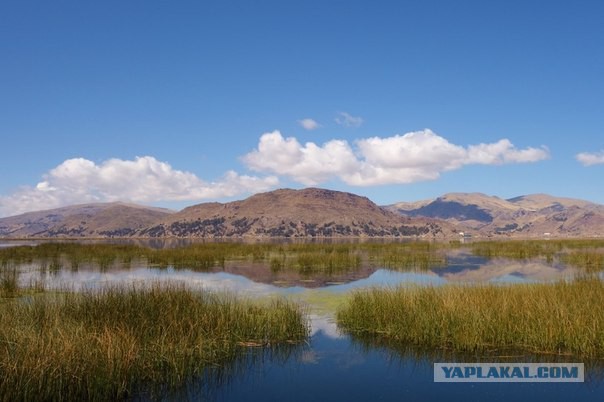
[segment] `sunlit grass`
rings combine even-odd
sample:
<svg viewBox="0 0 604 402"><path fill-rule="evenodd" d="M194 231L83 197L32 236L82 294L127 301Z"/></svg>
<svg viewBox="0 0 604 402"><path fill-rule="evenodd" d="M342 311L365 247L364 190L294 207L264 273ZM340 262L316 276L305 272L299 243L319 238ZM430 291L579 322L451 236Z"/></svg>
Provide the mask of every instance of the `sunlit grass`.
<svg viewBox="0 0 604 402"><path fill-rule="evenodd" d="M348 304L337 313L338 324L354 337L374 337L402 347L413 347L436 350L451 350L457 352L491 352L495 350L519 350L532 353L569 354L589 358L604 358L604 309L599 308L604 304L604 284L598 279L588 279L567 283L563 282L552 284L477 285L473 286L451 285L440 287L381 289L364 290L355 293Z"/></svg>
<svg viewBox="0 0 604 402"><path fill-rule="evenodd" d="M474 254L486 257L501 257L523 259L538 257L546 257L571 250L575 250L596 249L604 247L604 240L592 239L581 239L573 240L569 239L561 240L555 240L517 240L495 241L480 241L471 243L470 247Z"/></svg>
<svg viewBox="0 0 604 402"><path fill-rule="evenodd" d="M475 242L471 244L471 249L473 254L489 258L496 257L501 257L517 259L525 259L539 257L550 257L563 250L563 244L559 241L521 240L510 240L508 241L493 241Z"/></svg>
<svg viewBox="0 0 604 402"><path fill-rule="evenodd" d="M236 299L232 296L190 291L181 286L156 284L145 288L108 288L92 293L64 293L34 297L26 302L0 303L0 400L112 400L131 396L135 393L157 385L170 388L177 387L193 377L201 375L208 367L219 367L236 358L239 352L250 346L271 346L304 341L309 333L304 313L294 304L279 299L262 304Z"/></svg>

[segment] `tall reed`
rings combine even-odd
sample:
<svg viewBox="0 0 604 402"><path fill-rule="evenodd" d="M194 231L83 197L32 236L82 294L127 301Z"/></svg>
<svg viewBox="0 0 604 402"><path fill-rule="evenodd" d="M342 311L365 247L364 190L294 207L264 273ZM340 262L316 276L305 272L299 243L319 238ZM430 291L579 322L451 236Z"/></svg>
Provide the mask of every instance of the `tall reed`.
<svg viewBox="0 0 604 402"><path fill-rule="evenodd" d="M486 257L501 257L521 259L525 259L537 257L552 257L557 254L563 253L567 253L572 250L582 250L604 248L604 240L594 239L570 239L556 240L552 239L550 240L517 240L495 241L479 241L471 243L471 248L474 254Z"/></svg>
<svg viewBox="0 0 604 402"><path fill-rule="evenodd" d="M604 271L604 252L592 251L574 251L562 256L562 260L566 263L577 267L583 270L588 273L595 273L599 272Z"/></svg>
<svg viewBox="0 0 604 402"><path fill-rule="evenodd" d="M205 271L224 266L228 262L243 260L270 265L272 269L297 271L303 274L313 274L320 273L329 274L356 270L365 265L371 265L396 269L428 269L443 265L446 261L441 246L426 242L388 243L258 243L208 242L178 248L164 249L153 249L130 245L59 243L47 243L36 246L26 246L0 249L0 262L23 263L35 262L53 272L65 267L76 270L84 264L95 264L102 270L115 266L129 265L134 261L151 266L163 268L168 267Z"/></svg>
<svg viewBox="0 0 604 402"><path fill-rule="evenodd" d="M373 289L360 291L354 294L347 306L339 310L337 317L339 325L352 336L381 338L398 345L437 350L451 350L461 352L484 352L496 350L520 350L533 353L570 354L587 358L604 358L604 309L599 308L604 302L604 284L598 279L592 278L569 283L563 282L551 284L478 285L474 286L448 285L441 287L404 287L393 289Z"/></svg>
<svg viewBox="0 0 604 402"><path fill-rule="evenodd" d="M180 386L193 377L201 375L208 367L221 366L234 359L247 347L301 342L309 335L305 315L297 306L282 300L274 300L267 304L259 304L237 299L224 294L196 293L176 285L164 286L157 284L149 287L108 288L92 293L67 293L33 298L28 302L0 303L0 400L109 400L130 397L136 393L159 384L172 388Z"/></svg>
<svg viewBox="0 0 604 402"><path fill-rule="evenodd" d="M16 297L19 293L19 275L17 269L14 267L4 267L0 269L0 298Z"/></svg>

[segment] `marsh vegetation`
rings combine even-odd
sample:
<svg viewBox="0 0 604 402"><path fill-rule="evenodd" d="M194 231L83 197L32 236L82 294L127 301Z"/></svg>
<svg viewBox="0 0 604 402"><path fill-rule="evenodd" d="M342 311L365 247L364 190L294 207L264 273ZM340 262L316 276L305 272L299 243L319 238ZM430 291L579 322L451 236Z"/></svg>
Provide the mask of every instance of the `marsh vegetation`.
<svg viewBox="0 0 604 402"><path fill-rule="evenodd" d="M225 366L249 347L273 347L305 341L309 331L304 312L297 306L281 299L263 303L241 300L228 295L189 291L182 286L154 284L146 287L108 288L93 292L75 293L69 292L46 294L21 301L0 301L0 400L114 400L132 396L156 388L171 389L203 374L208 368Z"/></svg>
<svg viewBox="0 0 604 402"><path fill-rule="evenodd" d="M188 269L202 271L224 266L228 261L249 261L268 265L275 270L287 270L311 273L338 272L357 269L362 266L373 266L391 269L413 269L424 270L445 266L447 262L447 250L467 247L472 254L486 258L498 257L516 259L544 258L549 261L557 259L566 263L595 270L604 268L604 240L513 240L509 241L479 241L464 245L458 242L443 243L427 242L329 242L269 243L218 242L198 243L183 247L154 249L135 245L113 244L45 243L35 246L8 247L0 249L0 263L5 269L8 264L37 264L41 269L58 270L65 268L76 270L85 264L94 264L102 269L112 266L128 267L134 262L146 266L163 268Z"/></svg>
<svg viewBox="0 0 604 402"><path fill-rule="evenodd" d="M486 284L478 285L447 285L440 287L401 287L393 289L372 289L355 292L347 305L337 313L338 324L354 337L368 337L381 338L401 347L413 347L432 350L449 350L457 352L484 353L495 351L519 351L538 354L569 354L585 358L599 359L604 357L604 310L599 308L604 302L604 283L599 279L593 278L568 282L503 285Z"/></svg>
<svg viewBox="0 0 604 402"><path fill-rule="evenodd" d="M41 269L58 270L64 267L75 270L85 264L93 264L102 269L115 265L127 267L134 262L144 266L164 268L186 269L205 271L218 267L224 267L225 263L231 261L247 261L269 265L275 271L283 270L296 271L304 274L331 273L355 270L364 265L386 267L390 269L418 269L423 270L446 264L445 246L429 242L353 243L260 243L209 242L176 248L155 249L131 245L60 243L48 243L35 246L23 246L0 249L0 264L37 264Z"/></svg>
<svg viewBox="0 0 604 402"><path fill-rule="evenodd" d="M563 282L507 285L477 284L418 286L358 290L321 303L337 313L338 326L355 340L407 350L480 355L517 353L536 355L577 356L587 359L604 359L604 311L596 307L604 304L604 286L599 276L604 268L604 240L560 241L528 241L453 243L409 242L287 242L275 243L205 242L182 247L157 249L128 244L56 243L0 248L0 400L57 399L109 399L133 397L159 388L161 393L192 381L210 381L206 372L235 365L250 356L249 350L275 350L286 345L304 343L309 337L309 312L295 303L278 298L252 301L175 284L142 283L108 287L99 285L77 292L44 285L62 271L126 271L137 268L201 275L243 265L250 270L264 269L270 280L288 273L311 279L364 271L409 271L434 278L457 256L479 256L473 260L508 259L518 262L538 259L549 267L573 266L580 274ZM309 305L308 301L326 294L309 294L296 300ZM24 273L40 273L39 280L24 279ZM457 260L455 269L467 269ZM479 269L491 269L487 263Z"/></svg>
<svg viewBox="0 0 604 402"><path fill-rule="evenodd" d="M525 259L539 257L551 257L580 250L604 250L604 240L596 239L552 240L519 240L497 241L479 241L469 244L473 254L490 258L495 257L503 257L517 259Z"/></svg>

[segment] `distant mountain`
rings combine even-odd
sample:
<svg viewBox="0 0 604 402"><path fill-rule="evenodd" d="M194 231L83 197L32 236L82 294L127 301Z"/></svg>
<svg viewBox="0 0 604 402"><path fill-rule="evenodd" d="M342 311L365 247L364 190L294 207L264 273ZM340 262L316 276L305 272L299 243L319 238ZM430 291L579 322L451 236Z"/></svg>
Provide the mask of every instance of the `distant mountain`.
<svg viewBox="0 0 604 402"><path fill-rule="evenodd" d="M25 237L126 237L131 235L141 228L148 226L169 215L174 211L170 210L116 202L118 203L98 203L77 205L42 211L25 213L20 215L0 219L0 237L10 237L14 238Z"/></svg>
<svg viewBox="0 0 604 402"><path fill-rule="evenodd" d="M301 190L282 189L254 195L244 200L226 203L205 203L189 207L175 214L166 217L160 222L150 227L139 230L135 235L143 237L344 237L369 237L373 236L394 237L418 236L431 238L449 235L454 231L445 223L438 223L431 219L403 217L378 206L367 198L348 193L315 188L309 188Z"/></svg>
<svg viewBox="0 0 604 402"><path fill-rule="evenodd" d="M388 210L410 217L426 217L445 220L463 230L483 236L512 236L539 237L548 236L571 237L587 237L604 235L604 206L586 201L568 198L556 197L544 194L525 195L505 200L500 198L479 193L449 193L430 201L423 201L417 204L403 202L387 206Z"/></svg>
<svg viewBox="0 0 604 402"><path fill-rule="evenodd" d="M533 194L531 195L521 196L509 199L507 201L525 209L532 210L537 210L544 209L549 207L562 208L576 207L585 208L596 206L601 206L601 205L582 200L569 198L557 197L545 194Z"/></svg>
<svg viewBox="0 0 604 402"><path fill-rule="evenodd" d="M206 238L331 237L449 238L461 231L479 237L581 237L604 236L604 206L586 201L540 194L519 196L507 200L479 193L450 193L432 200L399 203L382 208L366 198L349 193L315 188L300 190L282 189L254 195L244 200L225 203L204 203L188 207L178 212L124 203L103 203L78 205L24 214L0 219L0 238L101 238L118 237L141 238Z"/></svg>

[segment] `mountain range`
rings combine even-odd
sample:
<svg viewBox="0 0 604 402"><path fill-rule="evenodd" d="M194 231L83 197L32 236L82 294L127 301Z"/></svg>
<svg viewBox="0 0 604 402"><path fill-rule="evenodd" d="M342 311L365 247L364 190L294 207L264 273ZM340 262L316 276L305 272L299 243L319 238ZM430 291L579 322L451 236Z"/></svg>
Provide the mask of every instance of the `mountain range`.
<svg viewBox="0 0 604 402"><path fill-rule="evenodd" d="M539 194L520 196L508 200L477 193L450 193L431 200L398 203L381 207L367 198L349 193L317 188L308 188L300 190L282 189L254 195L244 200L225 203L202 203L177 211L118 202L77 205L43 211L37 211L0 219L0 238L150 238L185 237L190 238L343 237L434 238L438 239L455 238L460 235L482 237L591 237L604 235L604 206L586 201Z"/></svg>
<svg viewBox="0 0 604 402"><path fill-rule="evenodd" d="M386 209L410 217L422 216L447 221L462 231L483 237L504 236L531 237L591 237L604 235L604 206L586 201L576 199L556 197L544 194L525 195L509 199L504 199L479 193L449 193L435 199L410 203L402 202L387 206Z"/></svg>

